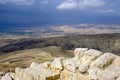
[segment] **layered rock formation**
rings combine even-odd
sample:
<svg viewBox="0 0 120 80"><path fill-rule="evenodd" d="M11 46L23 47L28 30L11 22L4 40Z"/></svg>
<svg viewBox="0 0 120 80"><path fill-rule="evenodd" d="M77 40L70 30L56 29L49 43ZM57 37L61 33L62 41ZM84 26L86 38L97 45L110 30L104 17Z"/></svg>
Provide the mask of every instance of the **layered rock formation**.
<svg viewBox="0 0 120 80"><path fill-rule="evenodd" d="M74 51L74 53L75 57L71 58L67 58L67 59L62 57L60 58L55 58L54 61L46 62L38 64L38 63L33 62L30 66L31 67L23 69L21 68L17 68L15 69L15 73L8 73L4 75L6 76L1 77L1 80L120 80L120 57L115 55L111 53L103 53L100 51L92 49L84 48L76 48Z"/></svg>

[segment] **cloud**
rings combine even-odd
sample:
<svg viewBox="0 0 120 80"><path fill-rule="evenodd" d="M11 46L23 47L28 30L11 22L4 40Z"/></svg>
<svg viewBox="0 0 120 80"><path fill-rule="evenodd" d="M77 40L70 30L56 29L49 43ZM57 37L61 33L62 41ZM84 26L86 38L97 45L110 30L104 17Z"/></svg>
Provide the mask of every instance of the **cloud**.
<svg viewBox="0 0 120 80"><path fill-rule="evenodd" d="M79 8L83 9L86 8L90 8L90 7L94 8L102 6L106 4L106 3L101 0L84 0L78 3L79 4Z"/></svg>
<svg viewBox="0 0 120 80"><path fill-rule="evenodd" d="M62 9L60 10L65 9L73 9L77 7L77 3L75 1L71 0L66 0L68 1L64 1L63 3L58 6L57 5L57 9Z"/></svg>
<svg viewBox="0 0 120 80"><path fill-rule="evenodd" d="M64 9L72 9L76 8L83 9L90 8L94 8L102 6L106 4L107 3L101 0L84 0L80 1L72 0L68 0L61 3L61 4L57 6L57 9L63 10Z"/></svg>
<svg viewBox="0 0 120 80"><path fill-rule="evenodd" d="M116 11L113 9L108 9L106 10L100 10L101 13L112 13Z"/></svg>
<svg viewBox="0 0 120 80"><path fill-rule="evenodd" d="M9 3L19 5L30 5L34 4L34 0L0 0L0 4L5 4Z"/></svg>

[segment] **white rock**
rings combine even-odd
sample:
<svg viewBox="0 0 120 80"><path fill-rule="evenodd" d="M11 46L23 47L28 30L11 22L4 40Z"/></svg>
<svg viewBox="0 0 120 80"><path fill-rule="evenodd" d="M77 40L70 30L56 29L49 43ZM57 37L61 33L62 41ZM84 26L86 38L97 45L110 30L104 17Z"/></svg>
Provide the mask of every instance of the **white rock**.
<svg viewBox="0 0 120 80"><path fill-rule="evenodd" d="M23 76L24 70L20 68L16 68L15 71L15 77L14 75L15 80L22 80Z"/></svg>
<svg viewBox="0 0 120 80"><path fill-rule="evenodd" d="M80 64L78 68L81 73L82 73L86 72L89 68L89 64L83 63L81 65Z"/></svg>
<svg viewBox="0 0 120 80"><path fill-rule="evenodd" d="M71 59L68 59L64 61L64 68L70 71L75 72L77 67L75 60Z"/></svg>
<svg viewBox="0 0 120 80"><path fill-rule="evenodd" d="M12 80L10 76L4 76L0 79L3 80Z"/></svg>
<svg viewBox="0 0 120 80"><path fill-rule="evenodd" d="M62 62L63 58L55 58L53 62L51 64L51 68L53 69L57 69L62 70L63 68Z"/></svg>
<svg viewBox="0 0 120 80"><path fill-rule="evenodd" d="M101 55L102 55L102 52L97 50L91 49L90 49L84 53L86 54L81 58L81 62L82 62L85 63L83 62L90 63L92 61L93 61Z"/></svg>
<svg viewBox="0 0 120 80"><path fill-rule="evenodd" d="M107 71L113 74L114 72L115 75L120 77L120 67L116 65L113 65L113 64L109 66L108 67L105 71Z"/></svg>
<svg viewBox="0 0 120 80"><path fill-rule="evenodd" d="M100 70L97 72L97 76L99 80L116 80L117 75L116 77L116 75L106 71Z"/></svg>
<svg viewBox="0 0 120 80"><path fill-rule="evenodd" d="M38 66L40 64L33 62L32 62L30 66L30 68L34 68Z"/></svg>
<svg viewBox="0 0 120 80"><path fill-rule="evenodd" d="M15 77L15 73L9 72L4 75L6 76L10 76L13 80Z"/></svg>
<svg viewBox="0 0 120 80"><path fill-rule="evenodd" d="M92 65L93 66L101 68L104 68L110 65L113 60L114 60L115 56L113 54L109 53L105 53L99 57Z"/></svg>
<svg viewBox="0 0 120 80"><path fill-rule="evenodd" d="M83 53L89 49L87 48L77 48L74 50L74 54L77 59L78 59L84 55Z"/></svg>
<svg viewBox="0 0 120 80"><path fill-rule="evenodd" d="M24 73L22 79L23 80L33 80L33 76L27 73ZM37 80L37 79L36 78L36 80Z"/></svg>
<svg viewBox="0 0 120 80"><path fill-rule="evenodd" d="M85 52L84 51L84 56L79 59L77 63L78 63L79 71L82 72L86 72L89 68L92 62L101 55L102 55L102 52L101 52L97 50L91 49L89 50Z"/></svg>
<svg viewBox="0 0 120 80"><path fill-rule="evenodd" d="M93 69L89 69L88 71L90 79L93 80L98 80L97 75L97 73L98 69L94 68Z"/></svg>
<svg viewBox="0 0 120 80"><path fill-rule="evenodd" d="M42 64L47 68L49 68L51 64L51 62L49 61L47 61Z"/></svg>

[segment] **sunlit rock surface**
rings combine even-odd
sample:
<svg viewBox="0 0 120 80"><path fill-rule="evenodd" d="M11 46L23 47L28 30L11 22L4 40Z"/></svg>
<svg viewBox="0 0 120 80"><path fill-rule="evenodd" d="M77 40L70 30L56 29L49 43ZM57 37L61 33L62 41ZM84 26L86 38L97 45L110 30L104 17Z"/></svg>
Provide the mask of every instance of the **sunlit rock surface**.
<svg viewBox="0 0 120 80"><path fill-rule="evenodd" d="M21 68L17 68L15 69L15 73L8 73L4 76L1 75L1 80L120 80L120 57L115 55L111 53L104 53L100 51L92 49L84 48L76 48L74 51L74 53L75 57L71 58L66 58L60 57L62 58L55 58L54 61L49 61L42 63L39 64L34 62L32 63L31 63L30 67L23 69Z"/></svg>

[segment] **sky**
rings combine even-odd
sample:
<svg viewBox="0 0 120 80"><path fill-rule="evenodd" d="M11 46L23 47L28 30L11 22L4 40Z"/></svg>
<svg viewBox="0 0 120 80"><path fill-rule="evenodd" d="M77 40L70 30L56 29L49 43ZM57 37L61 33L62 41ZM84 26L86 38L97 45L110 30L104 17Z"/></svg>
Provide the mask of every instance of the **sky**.
<svg viewBox="0 0 120 80"><path fill-rule="evenodd" d="M120 0L0 0L0 27L9 26L32 26L49 25L54 25L79 24L84 23L101 24L120 24Z"/></svg>

